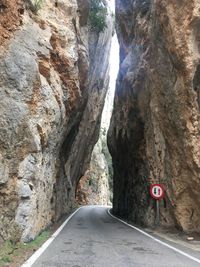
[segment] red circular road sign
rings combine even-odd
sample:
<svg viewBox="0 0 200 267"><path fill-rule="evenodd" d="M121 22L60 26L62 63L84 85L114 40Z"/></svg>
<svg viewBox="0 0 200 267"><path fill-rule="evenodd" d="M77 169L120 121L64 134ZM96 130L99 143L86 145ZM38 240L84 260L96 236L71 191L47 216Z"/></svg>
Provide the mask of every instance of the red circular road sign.
<svg viewBox="0 0 200 267"><path fill-rule="evenodd" d="M150 194L152 197L153 198L157 200L159 200L163 198L164 196L164 189L162 185L158 184L152 184L150 187Z"/></svg>

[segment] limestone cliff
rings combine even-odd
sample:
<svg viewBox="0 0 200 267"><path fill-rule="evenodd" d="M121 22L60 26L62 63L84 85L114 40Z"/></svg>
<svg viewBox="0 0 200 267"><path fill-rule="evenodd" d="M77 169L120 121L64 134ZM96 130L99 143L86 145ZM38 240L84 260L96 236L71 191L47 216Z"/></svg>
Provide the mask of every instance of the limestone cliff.
<svg viewBox="0 0 200 267"><path fill-rule="evenodd" d="M166 190L165 200L161 202L161 223L167 225L175 225L186 231L200 231L200 137L200 36L199 32L200 20L200 5L198 0L187 1L157 0L116 0L117 31L120 44L120 69L117 82L114 111L109 133L109 144L114 166L114 213L127 218L135 222L152 225L154 223L155 205L149 194L149 185L155 182L163 183Z"/></svg>
<svg viewBox="0 0 200 267"><path fill-rule="evenodd" d="M38 14L33 14L29 9L31 1L3 0L0 9L0 47L0 90L1 94L0 107L0 239L17 239L22 237L22 241L29 241L49 224L70 210L73 204L76 186L80 178L86 171L94 145L98 138L101 114L108 83L108 61L112 30L112 25L110 15L107 16L107 27L104 32L98 33L92 31L88 25L88 17L90 6L90 1L82 0L65 0L54 1L46 0Z"/></svg>

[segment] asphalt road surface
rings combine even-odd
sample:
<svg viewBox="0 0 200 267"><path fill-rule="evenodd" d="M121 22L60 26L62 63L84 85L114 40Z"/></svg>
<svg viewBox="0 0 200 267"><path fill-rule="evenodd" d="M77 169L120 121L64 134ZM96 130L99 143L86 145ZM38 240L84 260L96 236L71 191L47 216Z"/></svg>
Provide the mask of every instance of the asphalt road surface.
<svg viewBox="0 0 200 267"><path fill-rule="evenodd" d="M33 267L141 267L145 266L156 267L185 267L200 266L200 264L157 242L137 231L127 226L113 218L107 213L107 208L102 207L88 206L80 209L72 218L56 238L34 264ZM200 259L199 253L171 243L170 244L192 256Z"/></svg>

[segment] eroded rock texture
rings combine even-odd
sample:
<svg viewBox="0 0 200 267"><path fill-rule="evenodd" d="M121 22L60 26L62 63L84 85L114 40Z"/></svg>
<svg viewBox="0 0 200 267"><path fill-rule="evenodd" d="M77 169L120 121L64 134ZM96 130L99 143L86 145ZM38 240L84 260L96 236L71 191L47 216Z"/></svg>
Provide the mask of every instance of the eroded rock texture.
<svg viewBox="0 0 200 267"><path fill-rule="evenodd" d="M108 26L104 32L99 34L90 32L88 24L89 1L61 0L57 1L57 6L53 1L47 0L37 16L26 10L20 1L8 0L3 0L0 15L1 28L0 49L0 140L0 235L2 239L8 238L13 239L22 238L23 241L29 241L50 223L69 211L73 205L76 186L79 179L86 171L94 145L98 139L99 125L104 100L108 84L108 60L112 30L112 24L108 15Z"/></svg>
<svg viewBox="0 0 200 267"><path fill-rule="evenodd" d="M154 221L155 210L154 203L149 194L149 185L154 182L158 182L164 184L166 191L165 201L161 201L161 223L167 225L175 225L186 231L200 231L200 137L200 104L199 99L200 91L199 87L200 81L200 41L199 37L200 15L200 5L198 0L185 1L158 0L154 1L148 0L116 0L117 18L117 29L120 46L120 69L118 77L113 115L109 133L109 143L114 163L114 212L135 222L152 225Z"/></svg>

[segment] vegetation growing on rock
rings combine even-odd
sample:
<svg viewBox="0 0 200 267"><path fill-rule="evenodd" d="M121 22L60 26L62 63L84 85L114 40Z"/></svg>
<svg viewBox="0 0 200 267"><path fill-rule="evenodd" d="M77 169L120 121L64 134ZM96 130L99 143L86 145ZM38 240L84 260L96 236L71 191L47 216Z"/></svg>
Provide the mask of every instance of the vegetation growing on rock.
<svg viewBox="0 0 200 267"><path fill-rule="evenodd" d="M30 8L33 13L37 14L42 7L45 1L46 0L31 0L30 3Z"/></svg>
<svg viewBox="0 0 200 267"><path fill-rule="evenodd" d="M91 0L91 3L89 17L89 22L91 29L92 30L98 33L103 32L107 26L106 22L107 12L107 8L102 0Z"/></svg>

